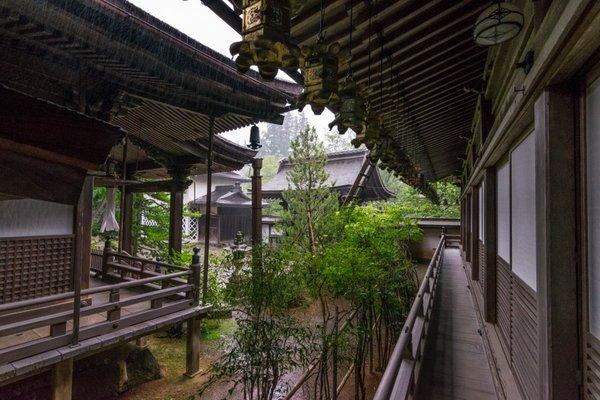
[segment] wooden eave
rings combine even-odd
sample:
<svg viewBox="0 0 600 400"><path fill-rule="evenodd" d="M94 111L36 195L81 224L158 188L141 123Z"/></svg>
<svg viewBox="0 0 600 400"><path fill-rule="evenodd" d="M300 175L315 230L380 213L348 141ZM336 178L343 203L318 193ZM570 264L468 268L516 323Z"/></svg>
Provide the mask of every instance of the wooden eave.
<svg viewBox="0 0 600 400"><path fill-rule="evenodd" d="M465 152L465 137L470 137L470 124L474 115L477 95L463 88L481 89L488 49L476 46L472 37L472 31L477 15L490 4L488 0L464 0L453 2L442 0L382 0L370 2L355 1L353 11L352 56L352 69L355 80L365 89L376 110L384 117L385 125L413 161L417 163L428 178L437 179L460 174L461 164L459 157ZM338 41L346 50L350 50L350 2L346 0L326 0L324 14L325 37L329 42ZM292 38L300 45L309 45L315 42L320 26L320 0L309 0L292 22ZM213 11L222 16L217 7L212 7ZM346 71L342 70L339 77L345 77Z"/></svg>

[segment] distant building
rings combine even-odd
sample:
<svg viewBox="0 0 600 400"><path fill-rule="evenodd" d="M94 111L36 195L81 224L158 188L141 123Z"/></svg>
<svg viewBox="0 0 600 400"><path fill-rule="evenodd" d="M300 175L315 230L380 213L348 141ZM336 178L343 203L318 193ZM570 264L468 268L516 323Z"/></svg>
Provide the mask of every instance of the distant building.
<svg viewBox="0 0 600 400"><path fill-rule="evenodd" d="M213 243L225 243L232 242L235 238L237 232L242 232L245 239L250 239L252 232L252 202L250 197L243 193L239 183L232 185L218 186L211 192L210 241ZM192 236L192 240L204 241L204 227L206 215L206 194L195 199L187 204L191 211L198 211L202 213L202 217L191 219L196 228L196 234Z"/></svg>
<svg viewBox="0 0 600 400"><path fill-rule="evenodd" d="M362 202L386 200L396 196L384 186L378 171L371 163L368 157L369 151L365 149L359 149L332 153L328 154L325 168L329 175L327 183L332 185L340 194L341 203L348 197ZM267 199L281 199L283 190L289 187L287 173L292 169L292 165L287 158L280 161L277 173L263 188L263 197Z"/></svg>

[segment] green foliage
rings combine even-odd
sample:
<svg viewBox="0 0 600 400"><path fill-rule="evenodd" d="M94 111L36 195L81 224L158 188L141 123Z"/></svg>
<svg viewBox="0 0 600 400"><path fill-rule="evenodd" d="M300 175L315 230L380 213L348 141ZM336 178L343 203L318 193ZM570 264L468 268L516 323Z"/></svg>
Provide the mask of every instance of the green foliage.
<svg viewBox="0 0 600 400"><path fill-rule="evenodd" d="M407 185L403 189L398 196L397 203L407 215L415 217L460 218L460 207L459 202L460 192L460 188L449 182L440 181L433 184L434 188L438 194L440 200L440 204L434 204L427 198L421 194L415 189Z"/></svg>
<svg viewBox="0 0 600 400"><path fill-rule="evenodd" d="M329 232L328 226L330 218L338 208L338 195L331 190L331 185L327 183L329 176L325 169L327 158L325 150L313 127L306 127L291 144L292 152L289 158L292 167L287 176L289 183L289 188L283 191L283 197L288 209L283 213L285 240L291 244L314 254Z"/></svg>
<svg viewBox="0 0 600 400"><path fill-rule="evenodd" d="M357 304L373 300L382 287L395 272L410 270L412 266L406 245L407 241L420 240L422 233L414 221L407 218L397 205L389 204L381 209L371 205L344 208L337 212L332 224L339 233L335 241L324 249L323 253L317 260L329 292L334 297L342 296Z"/></svg>
<svg viewBox="0 0 600 400"><path fill-rule="evenodd" d="M237 398L242 397L247 400L270 400L274 398L281 379L285 374L307 365L310 359L310 331L286 313L292 294L298 286L298 275L289 269L288 261L281 257L281 253L273 249L254 249L261 254L262 262L243 263L243 267L232 277L226 291L227 302L236 310L236 322L238 329L233 333L230 345L225 353L211 368L211 379L200 389L200 397L207 388L216 383L226 379L231 386L228 394Z"/></svg>

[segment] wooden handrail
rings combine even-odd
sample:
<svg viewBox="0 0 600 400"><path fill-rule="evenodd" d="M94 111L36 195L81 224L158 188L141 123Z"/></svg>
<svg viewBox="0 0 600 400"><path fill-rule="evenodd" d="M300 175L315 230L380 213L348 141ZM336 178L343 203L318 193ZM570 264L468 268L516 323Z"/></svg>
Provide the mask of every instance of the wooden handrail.
<svg viewBox="0 0 600 400"><path fill-rule="evenodd" d="M105 253L109 257L114 257L118 259L130 260L141 263L144 265L160 266L174 271L178 270L180 271L184 270L188 270L188 268L177 265L171 264L166 263L159 261L150 260L125 254L112 251L109 251Z"/></svg>
<svg viewBox="0 0 600 400"><path fill-rule="evenodd" d="M416 384L419 376L414 376L415 368L420 361L421 353L424 347L421 342L426 340L426 323L431 313L440 269L442 265L446 237L443 233L432 258L403 327L398 340L392 353L373 400L406 400ZM413 336L417 334L417 342L413 344ZM430 294L425 300L426 294Z"/></svg>

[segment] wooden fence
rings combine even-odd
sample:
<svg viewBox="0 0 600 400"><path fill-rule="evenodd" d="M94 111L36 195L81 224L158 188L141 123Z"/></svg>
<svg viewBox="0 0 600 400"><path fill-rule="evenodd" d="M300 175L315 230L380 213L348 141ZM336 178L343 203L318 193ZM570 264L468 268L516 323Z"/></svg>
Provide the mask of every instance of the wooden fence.
<svg viewBox="0 0 600 400"><path fill-rule="evenodd" d="M403 400L412 398L418 382L422 355L427 339L428 329L436 292L439 274L443 261L446 235L442 234L437 247L429 265L416 297L386 368L374 397L374 400Z"/></svg>

